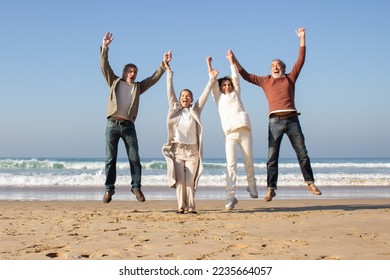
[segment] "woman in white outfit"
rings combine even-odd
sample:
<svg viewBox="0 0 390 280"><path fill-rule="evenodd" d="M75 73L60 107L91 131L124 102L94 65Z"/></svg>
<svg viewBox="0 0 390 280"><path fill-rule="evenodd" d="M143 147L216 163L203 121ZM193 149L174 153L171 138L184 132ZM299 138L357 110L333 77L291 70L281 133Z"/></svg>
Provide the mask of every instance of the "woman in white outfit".
<svg viewBox="0 0 390 280"><path fill-rule="evenodd" d="M165 64L167 75L167 92L169 105L169 109L167 118L168 134L168 141L163 147L162 152L167 162L167 174L169 187L176 188L177 201L178 205L178 214L190 213L195 214L195 193L200 175L203 169L202 158L202 127L200 117L203 108L211 91L211 87L215 81L219 71L214 70L209 73L209 80L205 88L198 101L193 104L193 96L191 91L187 89L181 91L179 99L176 97L173 85L173 72L168 64Z"/></svg>
<svg viewBox="0 0 390 280"><path fill-rule="evenodd" d="M225 209L232 210L238 202L235 193L237 170L238 147L240 147L242 158L245 168L248 185L247 190L252 198L258 198L253 160L251 123L249 115L245 110L240 95L240 85L238 71L236 66L233 62L233 53L229 50L226 56L230 64L231 72L231 77L224 77L215 82L212 88L213 97L218 109L222 126L225 136L225 146L227 166L226 183L226 191L227 199ZM212 58L208 57L207 62L209 72L214 71L211 64Z"/></svg>

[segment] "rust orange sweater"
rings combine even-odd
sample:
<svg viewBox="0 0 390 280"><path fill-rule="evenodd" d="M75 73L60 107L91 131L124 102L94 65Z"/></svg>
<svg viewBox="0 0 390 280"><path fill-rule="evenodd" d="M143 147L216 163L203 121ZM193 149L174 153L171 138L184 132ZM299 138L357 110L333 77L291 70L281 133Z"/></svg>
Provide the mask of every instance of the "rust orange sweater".
<svg viewBox="0 0 390 280"><path fill-rule="evenodd" d="M277 112L290 111L296 111L295 104L295 83L299 75L305 61L306 47L304 46L299 48L299 53L298 58L291 72L279 78L274 79L271 75L263 76L257 76L253 74L249 74L243 67L239 72L243 79L258 86L262 87L267 99L269 107L269 114Z"/></svg>

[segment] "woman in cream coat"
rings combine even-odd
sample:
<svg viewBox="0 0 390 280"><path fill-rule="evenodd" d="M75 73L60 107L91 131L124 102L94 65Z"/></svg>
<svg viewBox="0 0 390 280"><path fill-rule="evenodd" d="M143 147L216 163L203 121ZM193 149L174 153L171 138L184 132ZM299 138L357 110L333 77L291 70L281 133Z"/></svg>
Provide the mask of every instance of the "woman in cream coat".
<svg viewBox="0 0 390 280"><path fill-rule="evenodd" d="M219 71L215 70L209 73L209 80L203 92L197 101L193 104L193 96L191 91L187 89L181 91L179 99L176 97L173 85L173 72L168 64L165 64L167 75L167 93L169 105L169 109L167 118L168 136L168 141L163 147L162 152L167 162L167 174L169 187L176 188L176 192L178 205L178 214L189 213L195 214L195 194L199 178L203 169L202 158L202 125L200 119L201 113L210 93L212 84L215 82Z"/></svg>

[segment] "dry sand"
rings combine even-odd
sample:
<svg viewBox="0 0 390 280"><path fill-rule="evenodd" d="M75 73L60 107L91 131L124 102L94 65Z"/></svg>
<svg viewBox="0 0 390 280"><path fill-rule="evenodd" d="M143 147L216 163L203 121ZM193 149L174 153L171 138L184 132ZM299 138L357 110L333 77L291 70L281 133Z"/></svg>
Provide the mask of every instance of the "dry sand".
<svg viewBox="0 0 390 280"><path fill-rule="evenodd" d="M58 202L32 201L0 201L0 260L13 260L85 259L94 260L223 260L227 259L248 260L266 259L271 260L316 260L320 259L343 260L390 260L390 199L352 200L277 200L267 203L260 200L241 200L234 211L224 211L224 201L197 201L198 215L179 215L175 213L176 201L147 201L143 203L132 201L114 201L109 204L95 201Z"/></svg>

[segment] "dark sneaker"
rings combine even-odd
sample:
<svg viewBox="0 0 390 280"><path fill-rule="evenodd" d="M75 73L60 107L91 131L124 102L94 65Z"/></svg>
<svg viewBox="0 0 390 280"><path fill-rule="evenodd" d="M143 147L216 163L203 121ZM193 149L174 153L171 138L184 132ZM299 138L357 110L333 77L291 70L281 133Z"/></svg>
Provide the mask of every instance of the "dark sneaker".
<svg viewBox="0 0 390 280"><path fill-rule="evenodd" d="M106 191L106 192L103 197L103 202L106 203L110 203L112 201L112 197L115 193L115 191L113 190L110 190Z"/></svg>
<svg viewBox="0 0 390 280"><path fill-rule="evenodd" d="M310 183L310 185L309 183L307 189L315 195L320 195L322 194L320 190L316 187L314 183Z"/></svg>
<svg viewBox="0 0 390 280"><path fill-rule="evenodd" d="M273 197L277 196L276 195L276 192L272 189L268 189L267 195L264 197L264 201L267 202L268 202L272 201Z"/></svg>
<svg viewBox="0 0 390 280"><path fill-rule="evenodd" d="M139 189L135 189L133 190L132 188L131 192L135 195L137 200L140 202L144 202L145 200L145 198L141 190Z"/></svg>

